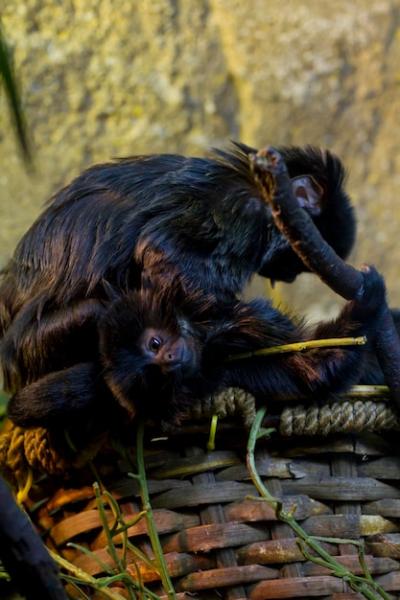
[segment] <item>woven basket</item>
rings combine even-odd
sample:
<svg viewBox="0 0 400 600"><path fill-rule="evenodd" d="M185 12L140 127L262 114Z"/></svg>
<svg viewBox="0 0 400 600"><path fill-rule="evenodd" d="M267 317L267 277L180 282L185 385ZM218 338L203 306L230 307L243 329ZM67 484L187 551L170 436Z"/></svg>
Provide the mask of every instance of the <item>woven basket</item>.
<svg viewBox="0 0 400 600"><path fill-rule="evenodd" d="M332 576L325 568L305 559L290 527L278 521L275 512L265 503L248 497L258 495L245 468L247 431L231 421L224 421L218 428L215 451L207 452L208 427L198 423L190 423L165 439L154 439L155 432L146 431L145 453L147 478L155 520L170 574L178 594L193 592L200 598L250 599L255 600L278 598L321 598L339 600L363 597L353 592L342 579ZM312 535L365 541L368 566L373 576L393 598L400 597L400 538L398 519L400 515L400 458L394 455L390 434L350 434L327 437L284 437L276 433L271 439L257 443L256 462L258 471L271 493L281 498L286 509L295 511L296 520ZM91 575L102 576L102 568L94 558L75 548L68 547L68 542L80 543L92 551L103 562L112 565L92 485L94 477L92 470L84 469L65 479L47 477L35 485L30 496L31 515L49 546ZM117 501L125 520L131 520L141 509L137 482L126 474L132 468L111 451L95 460L101 482ZM324 547L354 573L362 573L356 546L348 543L323 543ZM128 569L133 575L139 570L146 586L161 596L166 594L162 590L157 572L139 561L128 551ZM145 521L143 518L128 530L130 542L152 557ZM123 586L117 585L118 592L124 596Z"/></svg>

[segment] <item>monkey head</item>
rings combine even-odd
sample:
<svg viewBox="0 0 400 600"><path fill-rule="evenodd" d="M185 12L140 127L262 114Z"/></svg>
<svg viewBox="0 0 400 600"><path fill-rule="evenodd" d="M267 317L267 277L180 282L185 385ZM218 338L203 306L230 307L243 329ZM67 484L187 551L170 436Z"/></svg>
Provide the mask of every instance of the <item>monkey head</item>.
<svg viewBox="0 0 400 600"><path fill-rule="evenodd" d="M177 297L172 284L170 289L143 289L128 294L113 303L99 323L99 338L100 356L105 382L121 406L132 416L139 412L150 415L156 411L158 417L171 412L171 404L179 401L175 392L185 390L185 382L193 381L200 376L201 366L201 351L200 328L196 327L196 333L183 314L175 309Z"/></svg>
<svg viewBox="0 0 400 600"><path fill-rule="evenodd" d="M342 164L338 157L331 153L311 146L303 148L280 148L279 151L285 160L292 182L293 191L301 207L308 212L318 228L322 236L333 248L341 258L347 258L354 244L356 233L356 222L353 209L349 197L344 189L345 172ZM271 219L270 242L263 258L259 274L272 280L278 280L290 283L302 272L309 270L294 252L285 237L277 229Z"/></svg>
<svg viewBox="0 0 400 600"><path fill-rule="evenodd" d="M143 357L147 357L149 364L157 367L160 371L162 375L166 375L177 372L181 372L183 377L190 375L198 361L193 337L189 335L185 337L182 331L168 331L168 329L156 329L152 327L147 327L138 339L138 347Z"/></svg>

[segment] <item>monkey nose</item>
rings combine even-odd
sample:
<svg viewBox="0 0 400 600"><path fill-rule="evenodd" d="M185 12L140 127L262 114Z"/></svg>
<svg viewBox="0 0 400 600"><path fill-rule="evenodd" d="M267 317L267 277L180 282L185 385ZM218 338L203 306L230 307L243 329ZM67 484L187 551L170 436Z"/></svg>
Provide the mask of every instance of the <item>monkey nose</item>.
<svg viewBox="0 0 400 600"><path fill-rule="evenodd" d="M177 366L181 364L182 360L182 352L176 351L178 352L166 351L163 357L163 361L167 369L172 369Z"/></svg>
<svg viewBox="0 0 400 600"><path fill-rule="evenodd" d="M171 353L167 353L165 357L166 363L171 364L177 362L177 358L175 354Z"/></svg>

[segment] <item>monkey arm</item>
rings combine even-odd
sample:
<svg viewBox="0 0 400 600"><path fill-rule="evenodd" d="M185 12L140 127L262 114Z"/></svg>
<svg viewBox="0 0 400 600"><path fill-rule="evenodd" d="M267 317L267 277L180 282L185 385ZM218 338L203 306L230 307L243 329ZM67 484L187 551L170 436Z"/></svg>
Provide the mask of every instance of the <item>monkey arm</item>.
<svg viewBox="0 0 400 600"><path fill-rule="evenodd" d="M13 395L8 404L8 415L11 420L22 427L41 426L67 425L75 420L84 418L85 413L98 412L104 398L108 397L109 393L101 377L98 366L94 363L81 363L72 367L49 374L23 388Z"/></svg>
<svg viewBox="0 0 400 600"><path fill-rule="evenodd" d="M222 377L224 385L228 387L240 387L255 395L266 396L272 400L283 400L296 397L311 398L315 395L319 399L324 396L346 391L350 386L358 383L362 367L364 350L359 346L352 347L326 348L301 353L285 354L268 357L257 357L241 360L226 367Z"/></svg>
<svg viewBox="0 0 400 600"><path fill-rule="evenodd" d="M372 385L385 385L385 378L378 360L377 353L373 345L370 344L368 350L364 369L360 381L361 384ZM400 333L400 309L392 309L391 313L397 333Z"/></svg>
<svg viewBox="0 0 400 600"><path fill-rule="evenodd" d="M45 308L41 309L41 300L36 298L23 307L13 320L2 341L0 353L3 371L5 389L12 392L43 375L78 362L86 361L95 358L93 348L97 348L97 321L105 310L102 302L94 299L85 299L72 305L49 311Z"/></svg>
<svg viewBox="0 0 400 600"><path fill-rule="evenodd" d="M296 325L266 302L238 303L214 339L210 340L208 348L210 363L221 363L221 357L223 352L232 354L230 360L223 365L221 378L224 385L243 387L253 394L270 394L274 399L297 395L308 397L314 394L325 394L342 392L359 381L367 348L357 345L348 347L322 348L301 353L282 354L271 356L253 356L249 358L235 360L235 353L310 339L367 335L374 329L375 323L374 315L380 309L385 290L383 280L376 271L371 271L366 278L366 293L363 302L349 302L335 321L319 324L313 332Z"/></svg>
<svg viewBox="0 0 400 600"><path fill-rule="evenodd" d="M255 178L266 201L271 205L273 217L277 226L289 241L293 249L307 267L321 278L328 286L345 299L349 300L362 295L363 279L362 273L344 262L323 238L307 212L303 210L293 193L291 182L285 163L279 153L271 147L258 152L251 157L251 162Z"/></svg>
<svg viewBox="0 0 400 600"><path fill-rule="evenodd" d="M359 271L344 262L322 237L307 213L301 209L293 193L288 173L284 161L276 150L270 148L261 151L251 157L251 162L255 178L265 199L270 203L276 225L288 239L293 249L307 266L321 278L330 287L346 299L356 299L363 303L365 292L365 272ZM395 402L400 408L400 340L385 298L383 298L381 311L375 327L374 343L380 365Z"/></svg>
<svg viewBox="0 0 400 600"><path fill-rule="evenodd" d="M305 354L297 353L266 358L258 357L240 361L237 365L230 365L223 374L223 382L225 387L239 387L256 396L265 396L267 400L286 400L292 398L321 399L332 394L342 393L359 381L360 371L362 363L362 353L358 347L350 348L341 349L321 349L318 353L312 352Z"/></svg>

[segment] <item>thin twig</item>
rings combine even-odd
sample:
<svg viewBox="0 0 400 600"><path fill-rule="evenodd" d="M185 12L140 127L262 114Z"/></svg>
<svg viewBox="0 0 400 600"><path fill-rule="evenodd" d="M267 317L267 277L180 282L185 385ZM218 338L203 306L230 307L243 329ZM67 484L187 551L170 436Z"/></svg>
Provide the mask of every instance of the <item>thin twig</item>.
<svg viewBox="0 0 400 600"><path fill-rule="evenodd" d="M328 347L350 346L359 345L365 345L367 341L366 336L361 336L357 337L330 338L304 341L264 348L253 351L236 354L228 356L225 362L231 362L256 356L272 355L293 352L299 352L310 349Z"/></svg>
<svg viewBox="0 0 400 600"><path fill-rule="evenodd" d="M81 584L83 583L99 591L107 598L111 600L126 600L123 596L113 591L106 588L101 588L99 584L99 580L93 577L78 567L51 550L49 552L53 559L60 567L73 574L76 582Z"/></svg>
<svg viewBox="0 0 400 600"><path fill-rule="evenodd" d="M388 397L389 393L389 388L385 385L354 385L345 394L345 396L350 398L373 397Z"/></svg>
<svg viewBox="0 0 400 600"><path fill-rule="evenodd" d="M104 572L112 575L114 571L113 571L112 567L99 558L99 556L84 546L80 544L72 542L67 543L67 547L73 548L81 552L90 558L93 559Z"/></svg>
<svg viewBox="0 0 400 600"><path fill-rule="evenodd" d="M112 500L110 503L110 495L107 491L103 491L103 496L102 498L99 485L96 481L93 485L100 517L107 540L107 545L108 551L112 559L120 574L128 585L126 586L130 599L134 600L135 596L131 586L136 584L126 569L126 565L123 558L121 559L114 544L112 533L118 521L120 515L119 508L111 496ZM106 513L103 504L103 497L106 499L106 500L111 508L115 520L113 526L110 528Z"/></svg>
<svg viewBox="0 0 400 600"><path fill-rule="evenodd" d="M211 419L209 437L207 444L207 451L211 452L215 450L215 441L218 422L218 415L214 414Z"/></svg>
<svg viewBox="0 0 400 600"><path fill-rule="evenodd" d="M290 526L298 537L302 548L304 544L315 552L317 556L316 561L312 555L307 552L306 558L324 566L328 565L333 575L341 578L346 581L353 590L363 595L368 600L376 600L375 591L386 600L390 600L390 598L379 584L369 578L369 576L361 577L354 574L332 557L320 544L315 537L309 536L306 532L295 519L291 513L283 510L281 501L270 494L257 472L255 460L255 448L257 440L265 435L262 425L266 412L266 408L262 408L257 413L252 427L250 433L247 448L247 467L254 485L263 499L275 510L277 518Z"/></svg>
<svg viewBox="0 0 400 600"><path fill-rule="evenodd" d="M138 473L140 480L140 492L143 508L146 512L146 518L148 533L153 551L158 564L162 585L167 595L170 600L176 600L176 594L168 572L167 566L158 535L150 502L145 469L143 445L144 431L144 422L142 419L138 425L137 436L137 452L136 456Z"/></svg>
<svg viewBox="0 0 400 600"><path fill-rule="evenodd" d="M121 571L123 567L120 561L114 544L112 538L107 516L103 504L103 500L99 485L97 482L93 483L93 488L95 493L97 505L102 526L106 536L107 540L107 545L108 551L116 567ZM114 517L115 520L115 514Z"/></svg>

